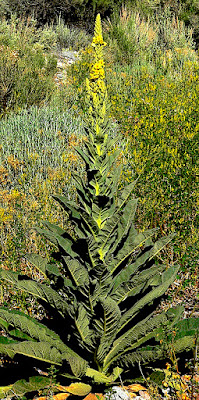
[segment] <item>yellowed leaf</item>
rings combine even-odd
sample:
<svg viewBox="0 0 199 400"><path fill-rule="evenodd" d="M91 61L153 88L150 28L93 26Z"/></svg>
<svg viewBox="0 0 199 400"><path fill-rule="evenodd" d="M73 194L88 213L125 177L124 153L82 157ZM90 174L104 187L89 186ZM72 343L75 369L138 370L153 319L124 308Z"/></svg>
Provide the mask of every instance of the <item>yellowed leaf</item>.
<svg viewBox="0 0 199 400"><path fill-rule="evenodd" d="M90 393L82 400L103 400L104 398L103 394L101 393Z"/></svg>
<svg viewBox="0 0 199 400"><path fill-rule="evenodd" d="M64 393L59 393L55 395L54 395L51 397L55 400L63 400L67 399L70 395L70 393L66 393L66 392ZM34 400L49 400L49 396L46 397L46 396L42 397L38 397Z"/></svg>
<svg viewBox="0 0 199 400"><path fill-rule="evenodd" d="M138 396L134 393L129 391L128 394L132 399Z"/></svg>
<svg viewBox="0 0 199 400"><path fill-rule="evenodd" d="M72 385L66 386L56 385L56 386L59 390L67 392L74 395L81 396L86 396L91 390L92 389L90 385L79 382L75 383L70 384Z"/></svg>
<svg viewBox="0 0 199 400"><path fill-rule="evenodd" d="M141 390L147 390L146 388L139 384L134 384L130 385L126 387L125 386L126 390L127 390L131 392L139 392Z"/></svg>
<svg viewBox="0 0 199 400"><path fill-rule="evenodd" d="M47 400L47 397L45 395L44 397L39 397L33 399L35 400Z"/></svg>
<svg viewBox="0 0 199 400"><path fill-rule="evenodd" d="M63 400L67 399L70 395L70 393L59 393L55 395L54 394L53 399L56 400Z"/></svg>

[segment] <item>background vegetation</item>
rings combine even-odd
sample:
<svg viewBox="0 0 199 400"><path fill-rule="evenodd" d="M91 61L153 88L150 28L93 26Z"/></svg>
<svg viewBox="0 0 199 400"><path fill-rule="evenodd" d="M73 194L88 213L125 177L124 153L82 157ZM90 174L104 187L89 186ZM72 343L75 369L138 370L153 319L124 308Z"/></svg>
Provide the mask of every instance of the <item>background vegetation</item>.
<svg viewBox="0 0 199 400"><path fill-rule="evenodd" d="M57 17L61 15L65 23L81 24L85 25L92 32L93 25L96 13L100 12L103 17L111 16L114 10L119 10L123 4L131 6L131 9L138 10L144 16L152 15L155 11L161 13L165 6L169 6L174 13L178 15L180 19L184 21L187 26L191 26L194 31L194 37L198 43L199 33L199 5L198 0L129 0L125 1L119 0L75 0L69 1L65 0L61 2L57 0L37 0L33 3L28 0L0 0L0 16L5 16L9 19L11 14L15 13L19 17L23 16L24 17L33 16L36 18L39 25L56 21Z"/></svg>

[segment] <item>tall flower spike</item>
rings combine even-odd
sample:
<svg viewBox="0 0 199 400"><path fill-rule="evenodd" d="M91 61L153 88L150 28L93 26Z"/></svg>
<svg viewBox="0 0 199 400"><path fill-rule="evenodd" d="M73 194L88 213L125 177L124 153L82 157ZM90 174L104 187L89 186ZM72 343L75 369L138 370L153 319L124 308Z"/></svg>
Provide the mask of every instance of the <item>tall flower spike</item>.
<svg viewBox="0 0 199 400"><path fill-rule="evenodd" d="M86 80L87 96L88 102L90 106L88 111L87 126L91 128L92 132L89 134L93 144L95 140L93 134L99 138L103 136L103 129L105 122L106 108L107 92L105 82L105 76L103 54L103 49L106 44L103 39L100 15L99 13L96 18L95 26L94 35L91 46L92 46L92 50L93 62L90 69L90 74L89 79ZM107 139L105 135L104 140Z"/></svg>

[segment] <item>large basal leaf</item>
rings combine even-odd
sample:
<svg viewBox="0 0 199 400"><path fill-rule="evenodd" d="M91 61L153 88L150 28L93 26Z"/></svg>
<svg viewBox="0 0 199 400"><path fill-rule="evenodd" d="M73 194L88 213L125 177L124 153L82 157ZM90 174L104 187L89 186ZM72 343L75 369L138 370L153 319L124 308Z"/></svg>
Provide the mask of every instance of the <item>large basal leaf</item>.
<svg viewBox="0 0 199 400"><path fill-rule="evenodd" d="M17 343L17 341L11 338L6 337L4 336L0 336L0 346L6 344L12 344Z"/></svg>
<svg viewBox="0 0 199 400"><path fill-rule="evenodd" d="M104 316L99 319L95 320L95 325L96 324L100 333L100 344L97 353L97 358L99 362L102 362L112 343L114 339L120 324L121 314L120 310L116 302L109 297L105 298L106 299L100 298L100 300L99 300L103 308L103 315Z"/></svg>
<svg viewBox="0 0 199 400"><path fill-rule="evenodd" d="M80 304L78 308L78 316L76 320L75 318L75 323L79 334L80 336L80 345L82 341L87 345L92 347L93 346L94 338L94 331L90 329L89 325L90 323L90 319L88 313L83 305L84 304Z"/></svg>
<svg viewBox="0 0 199 400"><path fill-rule="evenodd" d="M141 255L138 255L137 259L132 263L128 265L118 273L114 279L114 285L113 283L112 293L116 292L118 287L120 287L123 283L127 283L131 280L133 275L136 274L137 276L137 270L138 272L139 268L144 266L146 262L150 261L155 255L171 241L174 235L170 235L167 237L165 237L157 241L156 241L154 245L149 247L149 250L148 250L141 252Z"/></svg>
<svg viewBox="0 0 199 400"><path fill-rule="evenodd" d="M97 383L101 383L110 384L112 381L112 377L110 378L104 373L88 367L86 371L86 376L91 378Z"/></svg>
<svg viewBox="0 0 199 400"><path fill-rule="evenodd" d="M14 397L21 398L27 393L38 391L45 388L49 387L49 386L51 382L50 378L48 378L41 376L34 376L29 378L29 381L24 380L24 379L16 381L14 384L4 387L0 387L0 398L12 399Z"/></svg>
<svg viewBox="0 0 199 400"><path fill-rule="evenodd" d="M13 331L13 327L26 334L32 339L42 341L48 342L53 345L53 343L57 343L57 341L60 341L60 345L63 344L58 335L54 332L35 319L28 316L21 312L13 310L8 310L4 308L0 308L0 317L6 322L7 326L6 331L11 335L21 338L21 336L17 334L17 330L16 332Z"/></svg>
<svg viewBox="0 0 199 400"><path fill-rule="evenodd" d="M87 361L82 358L78 356L78 358L73 351L74 355L68 356L67 354L67 360L70 365L71 370L75 377L80 378L85 375L88 365Z"/></svg>
<svg viewBox="0 0 199 400"><path fill-rule="evenodd" d="M12 358L13 358L15 354L20 354L29 357L34 358L41 361L61 366L63 361L66 360L69 364L71 369L75 376L78 376L84 374L87 367L87 362L71 349L68 346L60 344L60 340L53 343L53 345L47 342L25 341L16 343L0 344L0 353L7 355Z"/></svg>
<svg viewBox="0 0 199 400"><path fill-rule="evenodd" d="M170 326L171 330L175 330L175 335L171 332L172 351L178 354L184 351L188 351L195 348L196 344L197 332L199 332L199 318L188 318L180 321L172 327L172 323ZM157 359L161 359L165 358L169 356L169 342L164 342L167 343L167 350L162 345L152 347L148 346L139 349L135 352L122 355L119 359L122 364L128 366L135 363L140 362L147 363L151 361L155 361ZM163 340L165 341L165 334L163 330L162 335ZM160 333L159 339L161 339L161 335Z"/></svg>
<svg viewBox="0 0 199 400"><path fill-rule="evenodd" d="M179 269L179 266L172 266L166 271L162 274L162 284L157 287L153 289L128 310L124 313L121 319L121 328L119 329L123 329L126 324L142 309L148 304L155 300L157 298L161 296L165 293L167 289L175 279L176 276Z"/></svg>
<svg viewBox="0 0 199 400"><path fill-rule="evenodd" d="M69 259L71 258L67 257L64 256L63 258L67 266L68 270L75 285L79 287L79 286L84 287L87 291L87 289L89 285L89 275L87 269L78 261L74 259Z"/></svg>
<svg viewBox="0 0 199 400"><path fill-rule="evenodd" d="M130 353L120 356L122 357L118 359L118 362L122 365L126 367L131 367L135 365L140 363L143 364L147 364L156 360L160 360L165 358L168 356L162 346L147 346L142 348L138 349L132 353Z"/></svg>
<svg viewBox="0 0 199 400"><path fill-rule="evenodd" d="M56 385L57 389L61 390L59 391L64 391L76 396L85 396L90 392L92 388L90 385L80 382L75 382L68 386Z"/></svg>
<svg viewBox="0 0 199 400"><path fill-rule="evenodd" d="M68 310L69 306L67 302L54 290L50 287L44 284L41 284L35 281L31 280L27 280L22 277L24 276L21 276L16 273L11 271L1 270L0 273L0 277L5 280L11 283L16 287L21 290L29 293L32 295L37 297L48 303L53 307L58 310L61 315L68 315Z"/></svg>
<svg viewBox="0 0 199 400"><path fill-rule="evenodd" d="M25 259L26 257L27 261L34 265L37 269L40 272L45 275L46 275L46 265L48 264L48 260L40 255L35 253L30 253L32 254L26 254Z"/></svg>
<svg viewBox="0 0 199 400"><path fill-rule="evenodd" d="M24 342L20 342L11 344L1 345L0 343L0 353L7 355L12 358L13 358L15 354L20 354L29 357L37 359L48 363L57 365L61 365L64 358L64 357L57 348L50 345L49 343L45 342L38 342L22 341Z"/></svg>
<svg viewBox="0 0 199 400"><path fill-rule="evenodd" d="M135 349L148 340L156 335L157 333L156 329L162 325L166 324L168 320L165 312L157 315L153 313L148 316L139 322L122 335L120 336L114 341L111 349L105 358L103 364L104 368L108 368L109 365L114 361L114 362L128 351ZM140 339L142 342L141 344Z"/></svg>

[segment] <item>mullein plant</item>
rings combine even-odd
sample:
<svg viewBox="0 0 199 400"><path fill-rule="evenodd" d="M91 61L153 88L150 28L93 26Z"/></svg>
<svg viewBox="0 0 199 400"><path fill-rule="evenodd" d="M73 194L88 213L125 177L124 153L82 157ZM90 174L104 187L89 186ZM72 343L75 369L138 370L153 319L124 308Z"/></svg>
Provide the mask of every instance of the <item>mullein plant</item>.
<svg viewBox="0 0 199 400"><path fill-rule="evenodd" d="M24 291L37 298L51 316L50 326L20 312L0 307L0 325L6 333L0 340L0 353L12 358L18 354L34 359L35 366L37 361L44 362L43 369L48 364L57 367L59 379L73 380L76 384L76 392L86 394L91 388L92 383L113 384L121 374L124 381L126 371L131 367L131 376L137 369L136 365L144 365L160 359L167 358L171 349L176 353L192 349L199 324L199 319L182 320L183 306L172 308L166 311L157 312L157 307L161 297L176 278L179 266L173 265L169 267L162 264L158 265L154 260L157 253L172 240L172 235L153 242L152 238L156 233L157 229L149 229L138 233L133 222L138 200L131 195L136 182L132 182L119 191L119 183L122 167L117 165L118 150L114 146L117 139L109 137L109 122L107 116L107 99L103 55L103 47L107 44L103 41L100 14L96 19L94 37L92 42L93 58L89 79L86 81L88 109L85 127L87 138L83 149L75 148L85 164L85 178L75 175L78 203L68 201L67 197L61 195L53 196L62 206L73 226L73 236L62 228L48 222L36 230L57 246L56 260L61 260L61 269L56 262L51 263L36 253L25 256L45 278L44 282L38 282L12 271L2 270L0 274L1 279L14 285L15 289ZM31 376L29 383L23 380L0 391L4 397L14 392L19 395L19 385L22 391L47 385L47 377Z"/></svg>

